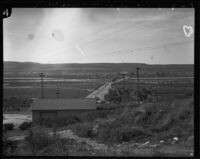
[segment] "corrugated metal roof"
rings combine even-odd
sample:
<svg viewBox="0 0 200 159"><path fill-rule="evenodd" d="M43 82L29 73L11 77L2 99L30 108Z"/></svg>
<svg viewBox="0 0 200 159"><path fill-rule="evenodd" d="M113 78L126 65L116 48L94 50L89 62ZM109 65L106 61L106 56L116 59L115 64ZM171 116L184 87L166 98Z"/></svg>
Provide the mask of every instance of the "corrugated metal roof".
<svg viewBox="0 0 200 159"><path fill-rule="evenodd" d="M38 99L34 100L31 106L31 109L34 110L66 110L89 109L96 109L96 100L94 99Z"/></svg>

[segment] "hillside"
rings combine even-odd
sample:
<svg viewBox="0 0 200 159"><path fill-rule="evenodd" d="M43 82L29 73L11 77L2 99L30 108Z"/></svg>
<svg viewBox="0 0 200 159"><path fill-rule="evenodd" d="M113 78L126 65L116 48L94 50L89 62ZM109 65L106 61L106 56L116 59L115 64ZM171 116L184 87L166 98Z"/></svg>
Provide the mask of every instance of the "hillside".
<svg viewBox="0 0 200 159"><path fill-rule="evenodd" d="M177 72L181 73L185 73L189 75L193 75L194 69L194 65L190 64L186 64L160 65L152 65L141 63L94 63L80 64L76 63L66 64L44 64L28 62L9 62L9 61L3 63L4 69L4 75L9 76L17 76L20 74L32 73L37 72L44 72L55 75L65 75L69 73L111 73L125 72L135 72L136 68L138 67L142 68L142 73L147 73L152 72L150 73L163 72L167 73L171 72L175 72L176 76Z"/></svg>

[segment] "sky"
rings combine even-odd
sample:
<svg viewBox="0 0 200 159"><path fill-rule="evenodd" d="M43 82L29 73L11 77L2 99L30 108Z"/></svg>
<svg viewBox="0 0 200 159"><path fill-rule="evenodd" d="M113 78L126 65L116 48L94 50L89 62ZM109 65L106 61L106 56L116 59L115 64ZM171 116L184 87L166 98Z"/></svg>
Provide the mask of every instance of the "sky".
<svg viewBox="0 0 200 159"><path fill-rule="evenodd" d="M40 63L129 63L165 64L194 64L194 8L14 8L11 17L4 19L3 26L4 48L3 61L35 62Z"/></svg>

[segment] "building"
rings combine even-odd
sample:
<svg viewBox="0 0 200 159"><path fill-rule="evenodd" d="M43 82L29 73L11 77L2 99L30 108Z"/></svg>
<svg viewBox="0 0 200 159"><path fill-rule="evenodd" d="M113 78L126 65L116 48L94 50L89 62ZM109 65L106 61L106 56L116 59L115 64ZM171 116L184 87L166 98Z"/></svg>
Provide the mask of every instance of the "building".
<svg viewBox="0 0 200 159"><path fill-rule="evenodd" d="M95 111L96 109L96 100L94 99L90 99L86 98L84 99L38 99L34 100L31 106L32 114L32 122L35 123L39 122L43 119L51 119L55 120L69 116L73 115L77 116L84 113L91 111Z"/></svg>

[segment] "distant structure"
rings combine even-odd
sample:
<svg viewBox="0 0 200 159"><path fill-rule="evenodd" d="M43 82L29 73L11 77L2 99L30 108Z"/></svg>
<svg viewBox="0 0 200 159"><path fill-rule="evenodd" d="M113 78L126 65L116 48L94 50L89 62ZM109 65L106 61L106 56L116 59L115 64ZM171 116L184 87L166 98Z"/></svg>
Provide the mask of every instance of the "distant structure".
<svg viewBox="0 0 200 159"><path fill-rule="evenodd" d="M44 92L43 87L44 89L43 82L43 78L45 77L44 73L41 73L39 74L41 78L41 99L44 99Z"/></svg>
<svg viewBox="0 0 200 159"><path fill-rule="evenodd" d="M64 118L71 115L76 116L80 116L78 115L88 112L92 111L91 112L96 110L96 100L94 99L89 99L83 98L85 99L35 99L32 104L31 106L32 116L32 122L35 123L39 123L44 119L56 121L56 120Z"/></svg>

